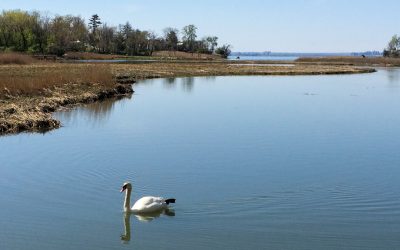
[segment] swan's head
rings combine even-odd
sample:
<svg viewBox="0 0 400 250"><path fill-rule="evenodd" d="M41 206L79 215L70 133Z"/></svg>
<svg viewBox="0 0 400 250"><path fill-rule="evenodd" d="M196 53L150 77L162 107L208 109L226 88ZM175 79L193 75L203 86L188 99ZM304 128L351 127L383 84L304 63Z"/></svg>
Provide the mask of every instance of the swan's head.
<svg viewBox="0 0 400 250"><path fill-rule="evenodd" d="M131 183L127 182L125 182L122 187L120 192L122 193L123 192L126 190L132 190L132 186Z"/></svg>

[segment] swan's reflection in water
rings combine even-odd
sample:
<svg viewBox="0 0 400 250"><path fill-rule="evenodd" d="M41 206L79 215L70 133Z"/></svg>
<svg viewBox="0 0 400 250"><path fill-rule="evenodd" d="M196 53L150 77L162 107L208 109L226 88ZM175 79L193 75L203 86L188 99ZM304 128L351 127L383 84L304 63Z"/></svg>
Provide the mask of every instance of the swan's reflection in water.
<svg viewBox="0 0 400 250"><path fill-rule="evenodd" d="M130 225L131 215L133 215L140 222L150 222L157 218L158 218L162 215L163 215L171 217L175 216L175 211L172 209L165 209L165 210L153 213L141 214L137 214L133 213L125 212L123 217L124 227L124 234L121 235L121 240L124 244L128 244L130 242L131 238L131 223Z"/></svg>

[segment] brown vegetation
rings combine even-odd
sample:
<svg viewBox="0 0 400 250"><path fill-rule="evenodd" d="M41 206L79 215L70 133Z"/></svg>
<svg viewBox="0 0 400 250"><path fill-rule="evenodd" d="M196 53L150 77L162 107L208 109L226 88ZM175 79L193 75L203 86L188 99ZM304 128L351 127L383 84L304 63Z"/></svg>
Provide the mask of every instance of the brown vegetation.
<svg viewBox="0 0 400 250"><path fill-rule="evenodd" d="M157 52L153 52L152 56L164 59L183 59L202 60L210 60L221 59L221 56L217 55L200 53L190 53L178 51L155 51Z"/></svg>
<svg viewBox="0 0 400 250"><path fill-rule="evenodd" d="M53 90L66 84L100 84L106 87L114 86L114 78L109 66L105 65L84 65L62 64L54 64L52 65L32 65L28 67L19 68L13 67L2 67L0 71L0 96L39 95Z"/></svg>
<svg viewBox="0 0 400 250"><path fill-rule="evenodd" d="M95 53L85 52L66 52L63 57L66 59L73 60L109 60L125 58L127 57L122 55L104 54Z"/></svg>
<svg viewBox="0 0 400 250"><path fill-rule="evenodd" d="M307 58L300 58L295 61L297 63L304 63L321 64L348 65L369 66L400 66L400 58L378 57L368 57L362 58L364 57L345 56L340 57L329 57Z"/></svg>
<svg viewBox="0 0 400 250"><path fill-rule="evenodd" d="M36 131L49 130L60 126L60 122L52 118L51 113L61 107L83 103L88 103L114 96L118 96L130 94L133 90L130 84L122 85L117 83L108 65L68 64L57 64L12 65L6 66L0 66L0 134L13 133L24 131Z"/></svg>
<svg viewBox="0 0 400 250"><path fill-rule="evenodd" d="M0 65L13 64L24 65L34 63L36 60L30 56L26 54L11 52L3 52L5 53L0 53Z"/></svg>
<svg viewBox="0 0 400 250"><path fill-rule="evenodd" d="M227 61L217 62L184 61L182 62L160 62L136 64L112 64L111 66L115 74L128 76L136 80L145 79L149 78L199 76L214 76L237 75L307 75L330 74L341 74L364 73L374 72L376 70L369 68L359 68L348 66L336 65L332 66L326 65L295 65L291 67L280 65L265 64L237 63Z"/></svg>

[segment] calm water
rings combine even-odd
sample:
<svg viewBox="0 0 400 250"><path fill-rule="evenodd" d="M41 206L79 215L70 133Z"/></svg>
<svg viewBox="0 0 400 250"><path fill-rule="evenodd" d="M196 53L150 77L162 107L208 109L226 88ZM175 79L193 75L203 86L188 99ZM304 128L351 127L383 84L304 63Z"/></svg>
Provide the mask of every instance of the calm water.
<svg viewBox="0 0 400 250"><path fill-rule="evenodd" d="M144 81L136 86L136 94L130 99L106 102L56 114L66 127L46 134L25 134L0 138L0 249L280 249L398 249L400 243L400 69L391 69L372 74L335 76L243 77L192 78ZM173 213L155 218L139 218L135 216L124 216L122 209L123 196L119 193L120 185L130 179L134 186L134 199L147 194L178 198Z"/></svg>
<svg viewBox="0 0 400 250"><path fill-rule="evenodd" d="M293 61L299 58L298 56L243 56L241 55L239 59L236 58L239 56L229 56L228 59L231 60L253 60L257 61L261 60L272 61Z"/></svg>

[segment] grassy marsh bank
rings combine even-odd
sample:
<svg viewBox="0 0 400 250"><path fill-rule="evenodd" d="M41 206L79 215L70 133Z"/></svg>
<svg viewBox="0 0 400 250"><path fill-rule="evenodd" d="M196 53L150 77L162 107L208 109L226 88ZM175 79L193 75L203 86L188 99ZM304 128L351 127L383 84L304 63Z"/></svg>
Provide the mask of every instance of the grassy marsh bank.
<svg viewBox="0 0 400 250"><path fill-rule="evenodd" d="M375 70L370 68L361 68L339 65L295 65L291 67L279 65L256 65L243 63L239 64L227 61L223 62L201 62L192 61L188 62L165 62L122 64L111 64L107 63L93 64L45 63L37 63L22 65L0 65L0 134L7 134L25 131L40 131L53 129L61 126L60 122L54 119L51 113L62 107L93 102L116 96L126 96L133 92L132 83L139 79L197 76L251 75L303 75L336 74L369 73Z"/></svg>
<svg viewBox="0 0 400 250"><path fill-rule="evenodd" d="M307 58L300 58L295 61L295 63L321 64L322 65L339 65L360 66L377 66L392 67L396 67L400 66L400 58L380 57L364 57L366 58L361 57L345 56L340 57L329 57Z"/></svg>
<svg viewBox="0 0 400 250"><path fill-rule="evenodd" d="M159 62L143 64L116 64L110 65L116 74L125 74L130 75L136 79L136 80L149 78L172 77L201 76L215 76L238 75L309 75L332 74L341 74L370 73L376 71L371 68L360 68L345 66L311 65L295 65L292 67L288 67L284 65L268 65L245 63L234 63L227 61L220 63L188 62L182 63L167 63Z"/></svg>
<svg viewBox="0 0 400 250"><path fill-rule="evenodd" d="M51 117L51 113L62 107L74 105L82 103L88 103L104 99L110 97L127 95L133 92L131 84L119 84L113 74L109 65L92 65L84 64L80 65L52 63L52 64L12 65L4 65L0 66L0 134L16 133L26 131L42 131L49 130L60 127L60 122Z"/></svg>

